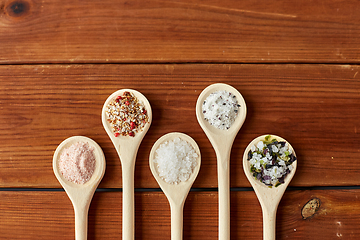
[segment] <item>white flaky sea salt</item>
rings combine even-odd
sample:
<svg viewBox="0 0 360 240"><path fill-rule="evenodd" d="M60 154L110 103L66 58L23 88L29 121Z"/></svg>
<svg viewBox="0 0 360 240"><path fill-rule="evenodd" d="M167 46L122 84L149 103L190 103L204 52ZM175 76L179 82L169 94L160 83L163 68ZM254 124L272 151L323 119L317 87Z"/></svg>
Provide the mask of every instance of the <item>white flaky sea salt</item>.
<svg viewBox="0 0 360 240"><path fill-rule="evenodd" d="M203 103L202 108L202 112L204 116L204 119L208 121L210 125L222 130L229 129L235 120L238 114L239 108L241 107L238 103L235 95L230 92L224 91L217 91L210 94Z"/></svg>
<svg viewBox="0 0 360 240"><path fill-rule="evenodd" d="M94 148L87 143L81 142L77 142L73 144L68 148L64 149L60 157L59 165L60 171L65 178L69 181L73 182L77 184L83 184L89 181L95 169L96 163L94 152Z"/></svg>
<svg viewBox="0 0 360 240"><path fill-rule="evenodd" d="M177 184L188 180L197 164L197 160L199 156L196 152L194 148L186 141L179 138L172 139L174 140L163 142L156 151L154 161L155 165L157 165L157 171L160 177L166 182L170 184Z"/></svg>

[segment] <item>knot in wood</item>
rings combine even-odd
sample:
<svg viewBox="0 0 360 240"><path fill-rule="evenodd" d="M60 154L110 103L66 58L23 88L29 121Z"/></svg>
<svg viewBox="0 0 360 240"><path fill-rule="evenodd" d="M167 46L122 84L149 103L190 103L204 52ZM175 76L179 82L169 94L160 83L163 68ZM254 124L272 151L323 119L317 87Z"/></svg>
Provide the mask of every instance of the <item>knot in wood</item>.
<svg viewBox="0 0 360 240"><path fill-rule="evenodd" d="M30 9L30 3L26 1L18 0L16 1L11 1L6 7L6 11L9 16L14 17L20 17L29 13Z"/></svg>
<svg viewBox="0 0 360 240"><path fill-rule="evenodd" d="M314 216L314 215L318 210L319 209L321 204L320 199L316 198L314 198L310 200L303 206L301 213L303 219L308 219Z"/></svg>

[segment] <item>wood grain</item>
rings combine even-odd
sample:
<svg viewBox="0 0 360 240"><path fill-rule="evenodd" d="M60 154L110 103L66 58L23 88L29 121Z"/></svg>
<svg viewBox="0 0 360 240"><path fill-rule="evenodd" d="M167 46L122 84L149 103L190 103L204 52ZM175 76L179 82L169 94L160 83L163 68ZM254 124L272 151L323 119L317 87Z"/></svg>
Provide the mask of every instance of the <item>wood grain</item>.
<svg viewBox="0 0 360 240"><path fill-rule="evenodd" d="M335 0L323 2L300 0L295 3L283 0L278 1L254 0L239 1L225 0L202 1L185 0L129 1L97 0L84 2L65 0L61 1L53 0L46 1L34 0L0 0L0 63L6 64L33 63L177 63L183 62L246 63L269 63L273 62L292 63L358 63L360 58L360 25L359 5L357 0Z"/></svg>
<svg viewBox="0 0 360 240"><path fill-rule="evenodd" d="M277 240L294 239L359 239L360 205L360 162L356 159L360 152L359 130L360 122L360 63L360 6L358 0L300 1L230 0L118 0L64 1L52 0L0 0L0 218L0 239L74 239L74 212L70 201L53 174L52 157L58 144L70 136L83 135L94 139L104 150L107 164L106 173L90 206L89 219L89 239L121 239L122 220L121 165L115 150L102 126L100 116L103 103L110 94L122 88L137 89L149 99L153 112L153 122L139 149L135 172L135 239L170 239L170 209L166 198L160 190L150 171L148 160L150 149L157 139L167 133L176 131L186 133L196 140L201 150L202 166L184 207L184 239L218 239L218 200L215 152L196 120L195 103L201 91L210 84L220 82L230 84L239 90L245 99L248 111L247 118L234 143L231 156L231 239L262 239L262 218L260 205L245 176L242 167L242 155L248 143L257 136L269 133L278 135L288 140L295 149L298 157L297 171L279 206L276 227ZM317 210L306 204L315 199L321 204Z"/></svg>
<svg viewBox="0 0 360 240"><path fill-rule="evenodd" d="M277 239L358 239L360 232L358 225L360 206L358 199L360 191L356 190L323 190L301 191L287 191L280 204L277 215ZM20 191L14 192L0 191L0 214L3 220L0 226L1 239L74 239L74 214L70 201L64 192L28 192ZM170 239L170 209L166 198L162 192L137 192L135 196L136 239ZM184 239L217 239L217 192L190 192L185 204L184 213ZM88 239L121 239L121 192L96 192L90 207L89 218L89 230ZM231 239L262 239L262 218L260 206L253 191L241 191L239 192L231 192ZM301 210L307 201L315 197L321 199L321 206L312 218L304 220L301 215Z"/></svg>
<svg viewBox="0 0 360 240"><path fill-rule="evenodd" d="M140 91L148 98L153 109L153 122L139 149L135 172L135 188L157 188L158 186L151 174L148 164L148 158L151 147L159 137L169 132L177 131L186 133L196 140L200 148L202 156L202 165L194 187L199 188L217 188L216 163L214 150L197 122L195 114L195 103L200 92L211 83L224 82L233 86L241 92L247 105L248 113L244 124L234 142L231 158L231 187L250 187L242 169L242 157L244 149L251 140L257 136L269 133L281 136L289 141L295 149L298 156L298 170L289 186L354 186L360 183L360 162L353 159L360 153L359 135L360 123L360 97L359 66L349 65L186 65L18 65L0 66L0 187L25 187L56 188L60 187L52 171L52 156L58 144L68 137L76 135L85 135L97 141L105 153L107 164L105 176L100 185L101 188L121 188L121 175L120 162L113 146L102 126L100 116L103 103L112 92L124 88L131 88Z"/></svg>

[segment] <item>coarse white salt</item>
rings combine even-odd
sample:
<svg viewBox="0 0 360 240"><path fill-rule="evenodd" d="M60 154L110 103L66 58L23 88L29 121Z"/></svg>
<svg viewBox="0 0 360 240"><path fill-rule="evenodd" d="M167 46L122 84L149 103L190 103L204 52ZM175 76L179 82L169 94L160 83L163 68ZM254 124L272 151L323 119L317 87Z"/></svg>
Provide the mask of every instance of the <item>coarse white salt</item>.
<svg viewBox="0 0 360 240"><path fill-rule="evenodd" d="M199 156L196 152L194 148L186 141L179 138L175 138L175 139L162 143L158 148L155 153L154 163L157 165L157 171L160 177L166 182L170 184L177 184L188 180L197 164L197 160Z"/></svg>
<svg viewBox="0 0 360 240"><path fill-rule="evenodd" d="M241 107L238 103L235 95L230 92L224 91L217 91L210 94L203 103L202 107L202 111L204 116L204 119L208 121L210 125L222 130L229 129L235 120L238 114L239 108Z"/></svg>
<svg viewBox="0 0 360 240"><path fill-rule="evenodd" d="M94 147L90 146L89 143L77 142L73 144L68 148L64 149L60 157L59 166L61 174L69 181L73 182L77 184L84 184L89 181L91 177L94 172L96 164L96 161L94 153Z"/></svg>

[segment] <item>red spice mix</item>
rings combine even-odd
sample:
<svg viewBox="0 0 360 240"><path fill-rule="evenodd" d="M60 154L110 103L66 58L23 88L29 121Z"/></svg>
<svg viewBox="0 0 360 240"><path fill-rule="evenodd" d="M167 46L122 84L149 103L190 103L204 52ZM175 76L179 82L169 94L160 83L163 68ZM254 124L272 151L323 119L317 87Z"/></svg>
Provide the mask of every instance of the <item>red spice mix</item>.
<svg viewBox="0 0 360 240"><path fill-rule="evenodd" d="M134 137L136 132L140 132L148 121L148 117L147 112L142 102L139 101L131 92L125 91L122 96L118 96L114 99L108 104L106 112L107 120L110 124L115 137L122 136L129 136Z"/></svg>

